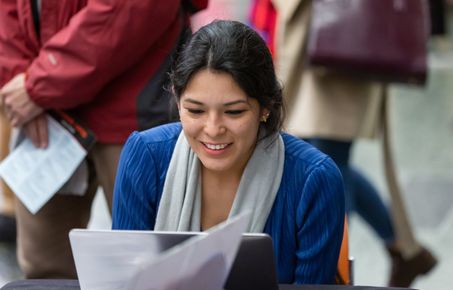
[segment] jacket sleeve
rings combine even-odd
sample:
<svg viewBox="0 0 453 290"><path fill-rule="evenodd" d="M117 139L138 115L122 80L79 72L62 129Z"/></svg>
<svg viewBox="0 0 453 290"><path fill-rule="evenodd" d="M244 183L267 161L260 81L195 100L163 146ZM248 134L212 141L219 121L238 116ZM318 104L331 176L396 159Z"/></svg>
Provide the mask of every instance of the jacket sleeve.
<svg viewBox="0 0 453 290"><path fill-rule="evenodd" d="M344 193L342 177L338 169L330 158L326 158L311 171L303 189L302 197L298 205L297 212L297 225L298 249L296 253L297 263L295 273L295 282L299 284L329 284L334 283L336 270L343 233L343 228L345 215L344 206Z"/></svg>
<svg viewBox="0 0 453 290"><path fill-rule="evenodd" d="M157 211L157 178L158 174L153 157L145 144L142 140L139 133L135 132L129 138L123 148L120 159L116 178L113 198L112 229L145 230L153 230Z"/></svg>
<svg viewBox="0 0 453 290"><path fill-rule="evenodd" d="M139 61L151 47L157 43L167 29L178 20L180 5L180 0L90 0L86 7L73 16L69 24L46 42L43 46L38 56L30 66L26 83L27 90L34 101L44 108L56 108L67 109L92 101L98 92L109 82Z"/></svg>
<svg viewBox="0 0 453 290"><path fill-rule="evenodd" d="M25 71L35 56L31 45L28 41L19 23L17 7L17 0L0 0L0 88L16 75Z"/></svg>

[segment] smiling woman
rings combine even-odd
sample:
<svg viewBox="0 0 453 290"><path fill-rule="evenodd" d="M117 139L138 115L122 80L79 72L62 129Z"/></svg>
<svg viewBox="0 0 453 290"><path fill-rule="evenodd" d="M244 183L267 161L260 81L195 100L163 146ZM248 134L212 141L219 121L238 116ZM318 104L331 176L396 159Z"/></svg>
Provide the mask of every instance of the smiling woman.
<svg viewBox="0 0 453 290"><path fill-rule="evenodd" d="M308 144L281 131L283 121L282 92L275 75L271 56L263 40L251 29L242 23L231 21L215 21L196 32L179 56L171 75L172 89L177 101L181 122L162 126L131 135L122 153L115 187L113 217L113 229L147 229L181 231L199 231L207 229L244 211L252 211L252 216L248 232L265 232L272 237L278 268L278 275L280 283L333 283L343 230L344 212L344 201L341 175L332 160Z"/></svg>

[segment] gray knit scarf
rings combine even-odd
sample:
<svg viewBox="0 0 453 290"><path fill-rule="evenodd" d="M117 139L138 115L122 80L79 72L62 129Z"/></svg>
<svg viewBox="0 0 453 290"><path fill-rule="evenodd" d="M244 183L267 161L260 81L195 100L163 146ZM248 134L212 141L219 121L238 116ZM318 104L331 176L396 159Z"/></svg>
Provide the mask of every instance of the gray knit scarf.
<svg viewBox="0 0 453 290"><path fill-rule="evenodd" d="M200 161L191 148L182 131L177 141L170 163L165 182L156 220L155 230L166 231L200 231L201 227L200 217L201 213L201 194ZM246 232L262 232L274 202L282 178L284 162L284 143L279 133L259 141L243 173L230 213L229 218L245 211L252 211L251 220Z"/></svg>

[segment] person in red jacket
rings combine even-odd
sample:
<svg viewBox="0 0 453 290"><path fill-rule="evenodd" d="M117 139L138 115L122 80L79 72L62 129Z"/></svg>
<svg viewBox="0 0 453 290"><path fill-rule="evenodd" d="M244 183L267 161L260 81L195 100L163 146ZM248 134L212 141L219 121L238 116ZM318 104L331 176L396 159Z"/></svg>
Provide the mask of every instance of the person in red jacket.
<svg viewBox="0 0 453 290"><path fill-rule="evenodd" d="M52 109L65 110L77 118L94 132L98 141L87 157L90 170L88 191L82 196L57 194L34 216L19 201L16 211L18 231L18 253L19 263L27 278L75 278L76 274L67 234L71 228L86 226L89 219L92 200L98 184L102 186L110 208L117 163L123 143L132 131L140 130L168 122L173 119L169 108L170 94L163 89L174 53L181 44L188 30L188 14L207 7L207 0L38 0L0 0L0 95L6 116L14 127L21 127L37 147L45 148L48 144L46 111Z"/></svg>

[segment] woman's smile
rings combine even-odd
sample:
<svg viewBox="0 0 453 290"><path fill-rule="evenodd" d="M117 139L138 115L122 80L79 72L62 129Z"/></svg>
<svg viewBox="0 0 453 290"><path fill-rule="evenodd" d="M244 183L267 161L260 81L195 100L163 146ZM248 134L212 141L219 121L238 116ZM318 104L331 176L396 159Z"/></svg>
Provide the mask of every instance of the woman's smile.
<svg viewBox="0 0 453 290"><path fill-rule="evenodd" d="M232 143L228 144L229 143L223 144L214 144L202 142L202 144L206 146L207 148L208 149L217 151L225 149L225 148L231 144Z"/></svg>
<svg viewBox="0 0 453 290"><path fill-rule="evenodd" d="M201 143L204 147L205 151L208 155L215 156L219 156L226 155L223 153L226 153L230 147L230 145L233 143L217 143L217 144L201 142Z"/></svg>

